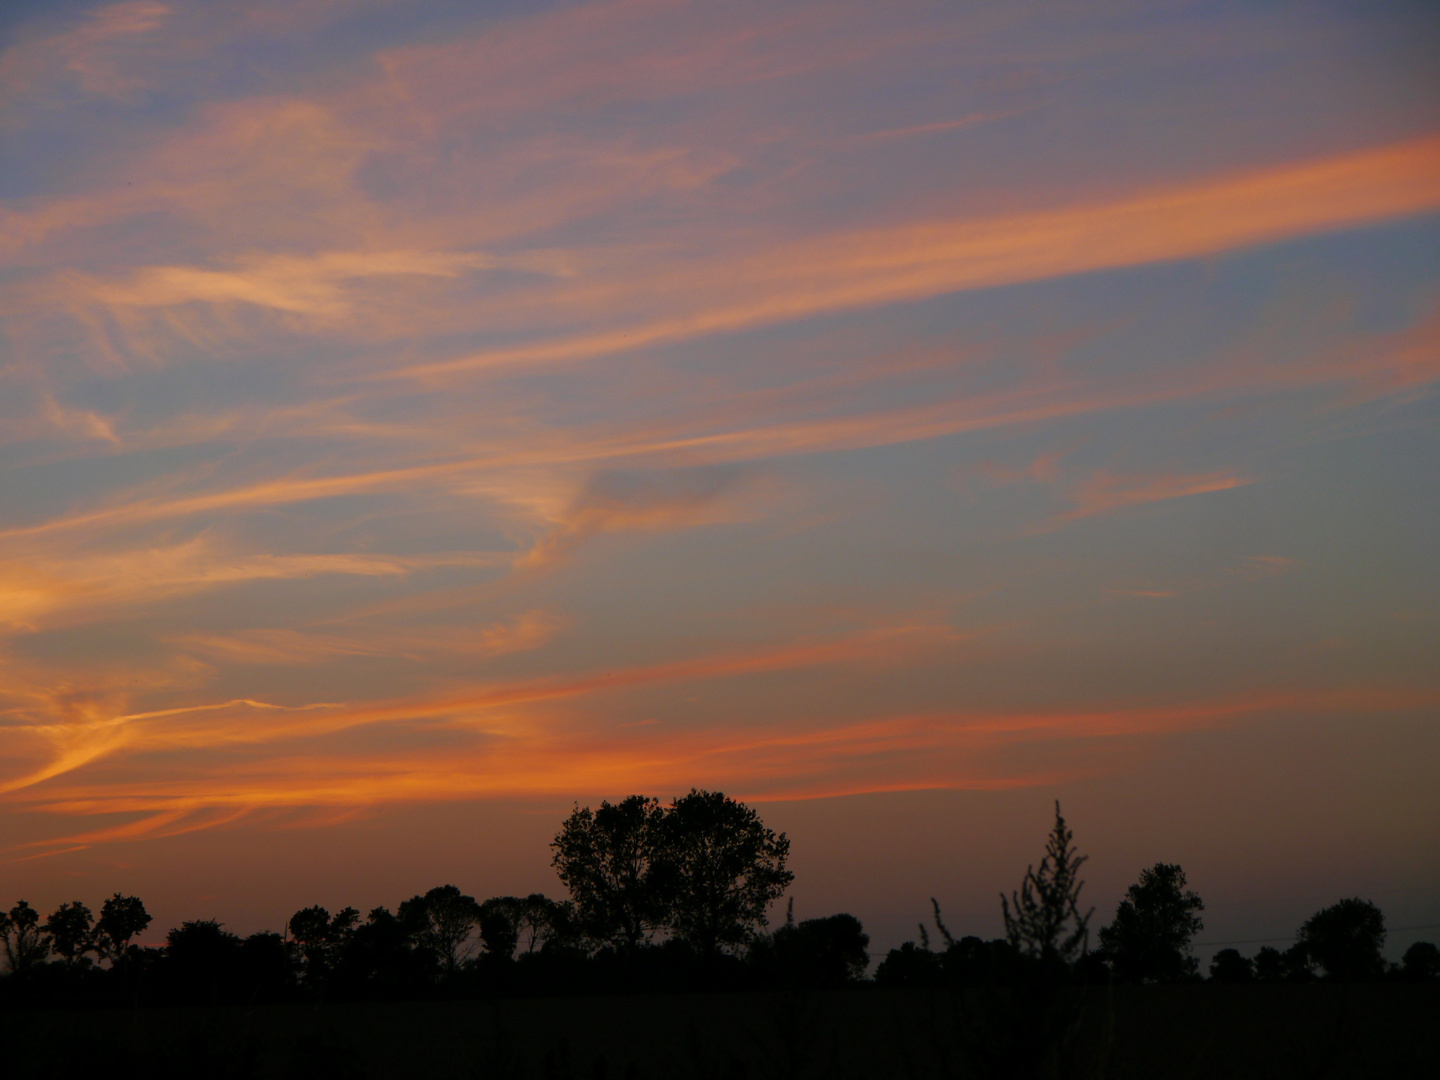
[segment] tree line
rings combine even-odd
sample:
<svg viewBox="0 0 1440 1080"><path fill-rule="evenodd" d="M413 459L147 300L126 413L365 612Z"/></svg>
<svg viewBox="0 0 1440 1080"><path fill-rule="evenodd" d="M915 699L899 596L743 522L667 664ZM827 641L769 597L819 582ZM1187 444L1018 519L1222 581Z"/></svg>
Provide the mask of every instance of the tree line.
<svg viewBox="0 0 1440 1080"><path fill-rule="evenodd" d="M1081 910L1083 863L1059 806L1043 857L1001 901L1004 938L954 937L932 899L935 940L922 922L918 938L888 952L869 979L869 938L853 914L795 921L792 903L782 925L770 932L766 913L791 885L788 838L766 827L754 810L722 793L695 790L667 805L645 795L573 810L551 842L552 863L568 897L504 896L478 901L453 885L441 885L389 909L297 910L281 933L233 934L215 920L188 921L169 931L161 948L137 943L152 921L140 898L115 894L95 914L80 901L65 903L44 918L23 899L0 915L6 974L0 981L0 999L12 1005L382 999L475 994L593 993L620 990L827 988L871 982L884 986L1001 986L1028 983L1178 982L1202 979L1192 947L1205 907L1178 864L1157 863L1127 890L1110 923L1091 935L1092 908ZM1384 915L1370 902L1349 898L1314 914L1285 951L1265 946L1251 958L1230 947L1215 954L1207 972L1212 982L1397 979L1440 980L1440 949L1426 941L1412 945L1399 966L1384 961Z"/></svg>
<svg viewBox="0 0 1440 1080"><path fill-rule="evenodd" d="M1204 900L1191 888L1181 865L1162 862L1143 870L1119 903L1111 923L1099 929L1092 947L1091 930L1094 907L1081 911L1081 857L1057 802L1053 827L1040 863L1027 868L1019 890L1000 898L1006 937L989 941L974 936L954 937L945 925L939 905L932 899L933 921L944 948L934 949L926 925L919 925L919 946L913 941L889 952L874 975L880 985L998 985L1022 979L1085 983L1169 983L1203 981L1198 960L1190 950L1203 925ZM1371 902L1350 897L1317 912L1302 924L1292 945L1283 951L1264 945L1252 958L1231 947L1216 952L1208 968L1208 979L1215 983L1335 981L1440 981L1440 948L1429 942L1413 943L1398 966L1383 958L1386 933L1383 912Z"/></svg>

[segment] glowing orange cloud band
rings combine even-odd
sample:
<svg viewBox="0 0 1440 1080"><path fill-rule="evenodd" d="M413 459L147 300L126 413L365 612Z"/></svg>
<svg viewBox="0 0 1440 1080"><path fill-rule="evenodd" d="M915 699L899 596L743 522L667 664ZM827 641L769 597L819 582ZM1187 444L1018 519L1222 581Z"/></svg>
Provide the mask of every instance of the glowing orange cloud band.
<svg viewBox="0 0 1440 1080"><path fill-rule="evenodd" d="M1346 228L1440 209L1440 138L1432 136L1378 149L1137 196L1122 201L987 220L939 221L811 241L744 261L691 270L670 268L663 280L622 282L623 291L682 303L734 290L735 281L754 287L753 295L721 306L696 308L684 315L571 338L487 351L456 359L399 368L389 375L428 378L502 365L576 360L845 309L914 300L966 289L986 288L1155 262L1195 258L1313 233Z"/></svg>

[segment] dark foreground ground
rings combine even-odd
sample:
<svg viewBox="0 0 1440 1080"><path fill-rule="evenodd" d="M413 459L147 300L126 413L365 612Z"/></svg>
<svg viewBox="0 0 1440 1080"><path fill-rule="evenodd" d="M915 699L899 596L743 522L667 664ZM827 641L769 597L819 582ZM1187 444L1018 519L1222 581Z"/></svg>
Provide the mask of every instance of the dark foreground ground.
<svg viewBox="0 0 1440 1080"><path fill-rule="evenodd" d="M0 1077L91 1077L102 1080L142 1077L445 1078L570 1080L757 1078L1010 1077L1440 1077L1440 985L1191 986L1091 988L1018 997L982 991L936 992L865 988L827 993L651 996L97 1011L0 1013Z"/></svg>

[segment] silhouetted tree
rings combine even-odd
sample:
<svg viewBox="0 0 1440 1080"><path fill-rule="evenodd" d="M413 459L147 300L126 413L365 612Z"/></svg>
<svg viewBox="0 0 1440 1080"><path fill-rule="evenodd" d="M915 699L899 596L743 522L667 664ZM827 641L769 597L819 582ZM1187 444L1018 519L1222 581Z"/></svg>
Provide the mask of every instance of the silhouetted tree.
<svg viewBox="0 0 1440 1080"><path fill-rule="evenodd" d="M1440 980L1440 949L1433 943L1421 941L1413 943L1406 951L1402 959L1401 975L1405 980L1418 982Z"/></svg>
<svg viewBox="0 0 1440 1080"><path fill-rule="evenodd" d="M785 983L813 988L838 987L864 978L869 964L868 939L858 918L844 913L796 922L790 919L771 936L769 942L780 977Z"/></svg>
<svg viewBox="0 0 1440 1080"><path fill-rule="evenodd" d="M553 900L539 893L532 893L521 901L517 914L518 947L524 954L531 954L552 944L562 944L574 936L575 915L571 904Z"/></svg>
<svg viewBox="0 0 1440 1080"><path fill-rule="evenodd" d="M1302 926L1297 941L1331 980L1356 981L1378 978L1385 973L1382 951L1386 935L1383 913L1373 903L1350 897L1312 915Z"/></svg>
<svg viewBox="0 0 1440 1080"><path fill-rule="evenodd" d="M1305 942L1299 942L1289 948L1282 954L1282 968L1286 981L1297 982L1309 981L1315 977L1315 961Z"/></svg>
<svg viewBox="0 0 1440 1080"><path fill-rule="evenodd" d="M117 892L102 905L100 916L95 925L94 939L96 951L101 958L116 965L123 960L134 937L145 930L152 920L138 896L123 896Z"/></svg>
<svg viewBox="0 0 1440 1080"><path fill-rule="evenodd" d="M359 912L351 907L346 907L332 917L324 907L318 905L297 911L288 922L289 935L298 948L305 979L313 987L318 988L332 972L349 937L359 920Z"/></svg>
<svg viewBox="0 0 1440 1080"><path fill-rule="evenodd" d="M198 1001L214 1002L233 996L240 963L241 941L238 936L223 929L222 924L215 920L186 921L168 933L165 946L164 969L171 992L180 1000L190 1003Z"/></svg>
<svg viewBox="0 0 1440 1080"><path fill-rule="evenodd" d="M413 947L411 936L399 918L384 907L377 907L370 912L365 922L354 929L344 942L336 971L336 980L349 994L364 996L400 995L405 996L417 993L431 981L437 966L435 954L427 947Z"/></svg>
<svg viewBox="0 0 1440 1080"><path fill-rule="evenodd" d="M1264 982L1276 982L1284 980L1286 973L1286 964L1283 954L1272 946L1264 946L1258 950L1253 962L1253 970L1256 980Z"/></svg>
<svg viewBox="0 0 1440 1080"><path fill-rule="evenodd" d="M1055 805L1055 823L1048 840L1045 854L1038 867L1028 867L1019 891L1007 898L1002 894L1002 910L1008 942L1021 954L1042 960L1048 964L1073 962L1088 949L1088 923L1094 908L1081 915L1077 900L1084 885L1077 874L1087 857L1078 855L1073 846L1073 833L1068 829L1057 801Z"/></svg>
<svg viewBox="0 0 1440 1080"><path fill-rule="evenodd" d="M552 864L570 892L581 931L595 943L610 942L632 954L654 929L665 924L668 910L656 881L657 857L662 841L660 822L664 814L657 799L633 795L615 805L603 801L598 810L576 807L552 842Z"/></svg>
<svg viewBox="0 0 1440 1080"><path fill-rule="evenodd" d="M472 938L480 920L480 906L473 897L464 894L454 885L445 885L430 890L422 896L416 896L402 903L398 911L399 920L421 945L433 950L447 976L454 974L464 960L471 956L477 944Z"/></svg>
<svg viewBox="0 0 1440 1080"><path fill-rule="evenodd" d="M940 957L932 951L908 940L899 948L891 950L877 968L875 978L876 984L886 986L920 986L925 987L937 985L941 979Z"/></svg>
<svg viewBox="0 0 1440 1080"><path fill-rule="evenodd" d="M249 936L241 942L237 957L238 985L233 988L236 997L248 1001L275 1001L285 996L291 985L291 967L289 954L282 936L272 932L261 932Z"/></svg>
<svg viewBox="0 0 1440 1080"><path fill-rule="evenodd" d="M93 947L92 932L93 917L88 907L79 901L63 904L45 920L45 930L50 938L53 951L62 957L68 967L75 967Z"/></svg>
<svg viewBox="0 0 1440 1080"><path fill-rule="evenodd" d="M519 940L519 925L525 901L517 897L494 897L482 902L479 911L479 933L487 955L508 961L513 959Z"/></svg>
<svg viewBox="0 0 1440 1080"><path fill-rule="evenodd" d="M789 838L766 827L752 808L719 792L695 790L675 801L660 820L663 839L658 877L669 900L670 926L675 935L708 959L721 949L744 944L758 928L765 925L767 907L782 895L795 876L785 868L789 850Z"/></svg>
<svg viewBox="0 0 1440 1080"><path fill-rule="evenodd" d="M19 900L8 913L0 912L0 931L3 935L4 952L8 969L13 973L26 971L43 962L50 953L50 943L39 924L39 913L23 900Z"/></svg>
<svg viewBox="0 0 1440 1080"><path fill-rule="evenodd" d="M967 987L1000 985L1008 981L1017 969L1018 953L1008 940L1000 939L985 941L977 936L967 935L950 943L940 958L941 971L946 985Z"/></svg>
<svg viewBox="0 0 1440 1080"><path fill-rule="evenodd" d="M1212 959L1209 970L1211 980L1222 983L1241 983L1253 981L1254 973L1252 961L1233 948L1219 950Z"/></svg>
<svg viewBox="0 0 1440 1080"><path fill-rule="evenodd" d="M1142 872L1139 882L1131 886L1118 908L1113 923L1099 932L1101 942L1119 977L1144 981L1173 981L1194 975L1199 963L1188 954L1190 942L1203 925L1199 913L1205 905L1197 893L1186 890L1186 875L1178 864L1158 864Z"/></svg>

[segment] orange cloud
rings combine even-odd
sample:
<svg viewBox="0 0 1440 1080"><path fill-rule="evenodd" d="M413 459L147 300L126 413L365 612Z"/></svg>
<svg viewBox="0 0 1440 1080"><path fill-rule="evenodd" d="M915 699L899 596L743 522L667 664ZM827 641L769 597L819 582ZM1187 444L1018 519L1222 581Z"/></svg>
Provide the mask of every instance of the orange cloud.
<svg viewBox="0 0 1440 1080"><path fill-rule="evenodd" d="M1015 470L989 461L978 464L978 470L994 484L1003 485L1019 482L1044 483L1054 483L1059 477L1059 463L1070 451L1059 451L1040 455L1027 465Z"/></svg>
<svg viewBox="0 0 1440 1080"><path fill-rule="evenodd" d="M31 724L20 731L50 743L55 750L46 764L6 783L0 791L21 791L121 750L128 754L169 750L212 751L224 746L265 745L295 738L317 738L364 726L437 720L460 725L462 729L502 735L509 731L534 731L533 723L520 718L515 709L629 688L725 678L842 662L892 663L915 658L929 648L956 640L950 628L925 625L890 626L835 640L805 641L744 652L714 655L573 676L483 685L457 695L357 705L316 704L294 707L249 700L171 708L72 722ZM538 633L524 627L493 643L502 647L517 647L516 638Z"/></svg>
<svg viewBox="0 0 1440 1080"><path fill-rule="evenodd" d="M181 820L203 827L192 815L210 815L217 824L245 812L292 807L354 806L397 801L426 801L604 792L680 790L695 783L721 787L751 799L788 799L928 788L991 789L1053 783L1106 768L1103 759L1079 753L1069 771L988 764L986 753L1007 745L1045 739L1096 744L1238 722L1253 717L1295 714L1373 714L1434 708L1440 701L1436 691L1367 688L1362 690L1287 690L1171 705L1023 712L956 711L894 716L843 724L752 724L737 732L649 726L627 738L623 732L534 724L512 726L478 748L457 746L438 754L413 751L374 756L273 754L259 767L210 758L176 778L73 785L29 800L37 808L64 815L147 814L143 821L45 843L61 848L145 835L149 829L168 830Z"/></svg>
<svg viewBox="0 0 1440 1080"><path fill-rule="evenodd" d="M456 359L401 367L391 375L426 379L506 365L567 362L852 308L921 299L945 293L1202 256L1313 233L1352 227L1440 209L1440 137L1426 137L1387 147L1134 196L1127 200L1001 218L936 222L822 238L744 260L696 268L668 267L662 278L620 281L592 296L612 305L629 297L661 298L691 310L674 316L578 336L480 352ZM734 295L738 288L752 295L699 307L704 297Z"/></svg>
<svg viewBox="0 0 1440 1080"><path fill-rule="evenodd" d="M126 69L119 52L127 42L150 35L170 14L169 6L152 0L124 0L92 9L78 28L36 40L23 40L0 54L0 88L17 97L33 93L37 84L65 75L75 79L84 91L109 96L121 96L144 84L144 80Z"/></svg>
<svg viewBox="0 0 1440 1080"><path fill-rule="evenodd" d="M111 552L107 554L47 555L32 550L25 556L0 560L0 627L30 628L59 612L81 611L92 617L108 609L254 581L300 579L334 574L373 577L402 577L417 569L449 565L504 565L506 558L467 553L438 553L415 558L341 553L303 554L244 554L227 551L204 535L182 543Z"/></svg>
<svg viewBox="0 0 1440 1080"><path fill-rule="evenodd" d="M1250 484L1253 480L1225 472L1189 475L1156 475L1124 476L1098 471L1075 489L1073 495L1076 506L1072 511L1060 516L1059 521L1070 521L1128 507L1233 489Z"/></svg>
<svg viewBox="0 0 1440 1080"><path fill-rule="evenodd" d="M316 663L340 656L402 657L417 660L455 653L475 657L492 657L544 648L568 621L543 610L525 611L512 620L481 627L445 627L405 630L388 627L350 627L344 632L291 628L256 629L228 634L183 634L167 640L181 648L223 662L248 665L295 665Z"/></svg>
<svg viewBox="0 0 1440 1080"><path fill-rule="evenodd" d="M717 502L741 480L741 473L733 467L710 467L701 468L598 473L592 476L555 528L528 552L518 565L534 568L553 562L593 537L616 530L656 530L716 520L724 514Z"/></svg>

